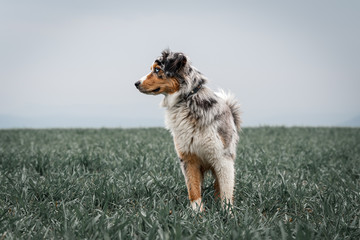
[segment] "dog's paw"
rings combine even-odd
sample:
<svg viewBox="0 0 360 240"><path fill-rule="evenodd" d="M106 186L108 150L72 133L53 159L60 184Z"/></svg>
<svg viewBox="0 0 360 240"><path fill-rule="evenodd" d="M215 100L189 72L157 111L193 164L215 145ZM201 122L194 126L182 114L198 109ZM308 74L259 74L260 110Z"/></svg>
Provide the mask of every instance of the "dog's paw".
<svg viewBox="0 0 360 240"><path fill-rule="evenodd" d="M200 197L199 199L192 201L191 204L192 209L197 212L202 212L204 211L204 207L202 202Z"/></svg>

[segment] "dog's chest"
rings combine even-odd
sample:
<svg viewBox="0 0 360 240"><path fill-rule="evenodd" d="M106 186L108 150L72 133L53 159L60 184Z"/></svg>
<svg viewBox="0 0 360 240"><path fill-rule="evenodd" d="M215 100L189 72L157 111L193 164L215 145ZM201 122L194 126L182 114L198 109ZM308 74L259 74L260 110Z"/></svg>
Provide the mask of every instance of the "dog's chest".
<svg viewBox="0 0 360 240"><path fill-rule="evenodd" d="M207 155L209 150L208 145L214 146L215 144L213 135L212 126L205 126L201 124L200 120L195 117L191 114L187 108L181 108L174 111L166 111L165 121L167 127L171 132L174 138L177 150L184 153L195 153L201 156Z"/></svg>
<svg viewBox="0 0 360 240"><path fill-rule="evenodd" d="M197 120L191 114L188 109L184 108L180 108L175 110L170 111L166 111L165 122L167 127L177 139L185 141L186 139L191 140L192 137L199 132L199 128Z"/></svg>

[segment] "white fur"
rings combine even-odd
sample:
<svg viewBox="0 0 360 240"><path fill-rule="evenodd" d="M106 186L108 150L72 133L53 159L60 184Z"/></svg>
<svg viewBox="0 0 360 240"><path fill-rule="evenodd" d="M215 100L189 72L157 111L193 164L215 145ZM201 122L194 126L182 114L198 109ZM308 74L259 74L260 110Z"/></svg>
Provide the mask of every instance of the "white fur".
<svg viewBox="0 0 360 240"><path fill-rule="evenodd" d="M144 76L140 79L141 84L145 81L147 77L151 72L150 73Z"/></svg>
<svg viewBox="0 0 360 240"><path fill-rule="evenodd" d="M201 198L198 199L191 202L191 206L194 211L198 211L202 212L204 209L203 204L201 200Z"/></svg>

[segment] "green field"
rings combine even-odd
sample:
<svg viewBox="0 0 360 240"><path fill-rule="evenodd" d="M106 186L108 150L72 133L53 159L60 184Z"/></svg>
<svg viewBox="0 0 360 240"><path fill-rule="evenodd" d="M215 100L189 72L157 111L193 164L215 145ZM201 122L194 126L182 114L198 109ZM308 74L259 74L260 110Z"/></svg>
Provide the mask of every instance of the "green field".
<svg viewBox="0 0 360 240"><path fill-rule="evenodd" d="M214 199L213 180L209 175L206 179L203 189L206 213L196 214L189 207L187 192L175 152L171 136L166 130L157 128L143 129L81 129L27 130L0 130L0 239L187 239L293 239L360 239L360 128L302 128L261 127L244 129L240 136L236 166L235 206L232 215L222 210L219 202Z"/></svg>

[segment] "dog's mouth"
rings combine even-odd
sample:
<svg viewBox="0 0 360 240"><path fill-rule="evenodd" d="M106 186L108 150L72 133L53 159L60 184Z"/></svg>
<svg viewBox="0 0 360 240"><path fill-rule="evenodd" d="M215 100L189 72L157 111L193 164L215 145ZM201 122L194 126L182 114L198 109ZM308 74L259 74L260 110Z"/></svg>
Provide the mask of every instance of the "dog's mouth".
<svg viewBox="0 0 360 240"><path fill-rule="evenodd" d="M140 88L137 89L141 90L139 91L145 94L157 95L156 94L161 90L160 86L159 88L157 88L153 90L147 90Z"/></svg>
<svg viewBox="0 0 360 240"><path fill-rule="evenodd" d="M157 88L151 91L151 92L155 93L160 91L160 88Z"/></svg>

